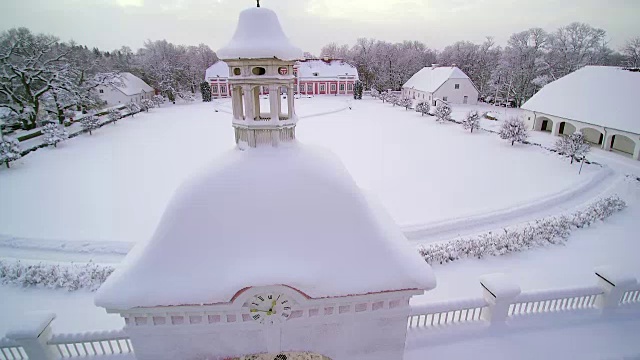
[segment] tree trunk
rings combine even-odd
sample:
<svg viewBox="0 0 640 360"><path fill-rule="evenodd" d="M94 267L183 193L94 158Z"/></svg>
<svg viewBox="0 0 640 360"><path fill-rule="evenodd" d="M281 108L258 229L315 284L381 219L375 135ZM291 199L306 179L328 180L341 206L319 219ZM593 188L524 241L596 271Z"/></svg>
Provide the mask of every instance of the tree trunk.
<svg viewBox="0 0 640 360"><path fill-rule="evenodd" d="M571 156L571 164L573 164L574 160L574 156Z"/></svg>
<svg viewBox="0 0 640 360"><path fill-rule="evenodd" d="M6 167L9 168L10 168L9 161L10 160L6 160L5 163L6 163Z"/></svg>
<svg viewBox="0 0 640 360"><path fill-rule="evenodd" d="M473 133L473 129L474 129L472 125L471 129L471 133Z"/></svg>
<svg viewBox="0 0 640 360"><path fill-rule="evenodd" d="M516 140L512 140L512 147L514 145L515 141Z"/></svg>
<svg viewBox="0 0 640 360"><path fill-rule="evenodd" d="M90 128L89 132L91 136L92 134L92 130Z"/></svg>

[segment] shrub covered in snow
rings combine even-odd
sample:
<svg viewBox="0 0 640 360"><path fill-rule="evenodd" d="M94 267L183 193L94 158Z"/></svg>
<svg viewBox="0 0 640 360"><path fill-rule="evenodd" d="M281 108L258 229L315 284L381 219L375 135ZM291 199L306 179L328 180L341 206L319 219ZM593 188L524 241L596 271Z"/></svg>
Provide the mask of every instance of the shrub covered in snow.
<svg viewBox="0 0 640 360"><path fill-rule="evenodd" d="M57 143L64 141L68 139L69 135L67 131L64 126L53 123L49 123L44 126L42 130L43 136L43 142L48 145L54 145L54 147L57 147Z"/></svg>
<svg viewBox="0 0 640 360"><path fill-rule="evenodd" d="M371 97L375 98L379 98L381 94L380 93L376 88L372 88L370 92Z"/></svg>
<svg viewBox="0 0 640 360"><path fill-rule="evenodd" d="M152 100L156 106L157 107L161 107L159 106L165 102L165 101L164 97L161 95L154 95L152 99Z"/></svg>
<svg viewBox="0 0 640 360"><path fill-rule="evenodd" d="M139 106L142 111L144 111L148 112L150 109L155 107L155 103L151 100L147 99L142 99Z"/></svg>
<svg viewBox="0 0 640 360"><path fill-rule="evenodd" d="M462 122L463 128L466 130L470 130L472 133L474 129L475 130L480 129L480 116L476 110L473 110L468 113L467 114L465 118Z"/></svg>
<svg viewBox="0 0 640 360"><path fill-rule="evenodd" d="M108 113L108 117L110 121L117 122L117 120L121 119L122 116L120 110L116 109L111 109Z"/></svg>
<svg viewBox="0 0 640 360"><path fill-rule="evenodd" d="M402 98L398 100L398 105L403 107L407 110L409 109L413 102L410 98Z"/></svg>
<svg viewBox="0 0 640 360"><path fill-rule="evenodd" d="M21 157L21 151L18 140L4 135L0 141L0 162L5 164L7 168L10 168L10 162L17 160Z"/></svg>
<svg viewBox="0 0 640 360"><path fill-rule="evenodd" d="M434 115L435 115L437 121L441 123L451 120L450 116L452 112L452 111L451 107L447 104L443 102L439 102L437 106L436 107Z"/></svg>
<svg viewBox="0 0 640 360"><path fill-rule="evenodd" d="M504 122L501 127L499 134L501 138L507 140L511 141L511 145L513 146L515 142L523 142L529 137L528 133L526 129L526 125L522 119L516 117L512 117Z"/></svg>
<svg viewBox="0 0 640 360"><path fill-rule="evenodd" d="M394 105L394 106L398 105L399 99L399 97L395 94L391 93L387 93L389 94L386 97L387 102L388 102Z"/></svg>
<svg viewBox="0 0 640 360"><path fill-rule="evenodd" d="M571 162L573 165L574 160L582 160L590 150L590 145L586 141L582 132L578 131L568 136L563 136L557 141L555 145L555 149L559 154L564 155L571 158Z"/></svg>
<svg viewBox="0 0 640 360"><path fill-rule="evenodd" d="M130 114L132 114L132 116L136 113L140 112L141 110L138 104L132 102L126 105L126 106Z"/></svg>
<svg viewBox="0 0 640 360"><path fill-rule="evenodd" d="M92 131L100 127L99 122L99 118L96 116L92 114L88 114L88 115L81 119L80 121L82 126L84 130L89 132L90 135L92 135Z"/></svg>
<svg viewBox="0 0 640 360"><path fill-rule="evenodd" d="M573 229L587 227L599 220L603 220L626 207L626 203L615 195L596 201L586 208L569 215L542 219L518 228L506 229L501 233L495 233L491 232L474 237L460 239L448 242L435 244L424 247L419 247L419 252L429 264L441 264L465 258L482 258L486 256L497 256L552 244L562 244L566 242Z"/></svg>
<svg viewBox="0 0 640 360"><path fill-rule="evenodd" d="M423 116L429 112L430 108L430 106L428 102L426 101L419 101L416 106L415 108L416 112L422 113L421 114L421 116Z"/></svg>
<svg viewBox="0 0 640 360"><path fill-rule="evenodd" d="M0 281L4 284L16 285L26 287L36 286L50 288L62 288L71 291L82 289L97 290L100 286L115 269L109 266L102 266L94 263L61 265L57 264L46 264L40 263L33 265L24 264L19 261L10 261L0 260Z"/></svg>

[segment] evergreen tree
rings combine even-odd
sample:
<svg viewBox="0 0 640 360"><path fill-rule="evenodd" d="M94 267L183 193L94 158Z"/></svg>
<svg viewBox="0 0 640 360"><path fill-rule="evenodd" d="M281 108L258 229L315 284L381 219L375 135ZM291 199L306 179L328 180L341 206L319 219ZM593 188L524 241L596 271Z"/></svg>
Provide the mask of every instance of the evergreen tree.
<svg viewBox="0 0 640 360"><path fill-rule="evenodd" d="M571 158L571 164L573 164L574 160L582 160L590 150L590 145L586 141L582 132L578 131L568 136L563 136L556 142L555 147L556 151L560 154Z"/></svg>
<svg viewBox="0 0 640 360"><path fill-rule="evenodd" d="M51 122L44 126L42 130L44 143L48 145L52 145L57 148L57 143L64 141L68 139L68 133L63 125L59 125L55 123Z"/></svg>
<svg viewBox="0 0 640 360"><path fill-rule="evenodd" d="M471 110L466 116L462 123L464 129L473 132L474 129L480 129L480 117L477 111L475 110Z"/></svg>
<svg viewBox="0 0 640 360"><path fill-rule="evenodd" d="M421 116L423 116L429 112L430 108L430 106L428 102L426 101L419 101L416 106L415 108L416 112L422 113L421 114Z"/></svg>
<svg viewBox="0 0 640 360"><path fill-rule="evenodd" d="M355 82L354 87L354 99L359 100L363 99L362 98L364 87L363 83L359 80Z"/></svg>
<svg viewBox="0 0 640 360"><path fill-rule="evenodd" d="M452 110L450 106L446 103L442 101L440 101L436 107L435 113L436 119L438 122L443 123L450 120L450 116L452 112Z"/></svg>
<svg viewBox="0 0 640 360"><path fill-rule="evenodd" d="M202 101L205 102L212 102L211 87L208 82L205 81L200 84L200 86L202 97Z"/></svg>
<svg viewBox="0 0 640 360"><path fill-rule="evenodd" d="M10 168L10 162L14 161L18 159L22 156L18 140L7 136L3 136L0 140L0 162L4 162L7 168Z"/></svg>
<svg viewBox="0 0 640 360"><path fill-rule="evenodd" d="M513 146L515 142L524 142L528 137L528 133L526 129L526 125L522 119L516 117L512 117L503 123L499 133L501 138L507 140L511 141L511 145Z"/></svg>
<svg viewBox="0 0 640 360"><path fill-rule="evenodd" d="M100 127L99 122L99 118L96 116L92 114L88 114L88 115L81 119L80 121L82 126L85 131L89 131L89 134L92 135L92 131Z"/></svg>

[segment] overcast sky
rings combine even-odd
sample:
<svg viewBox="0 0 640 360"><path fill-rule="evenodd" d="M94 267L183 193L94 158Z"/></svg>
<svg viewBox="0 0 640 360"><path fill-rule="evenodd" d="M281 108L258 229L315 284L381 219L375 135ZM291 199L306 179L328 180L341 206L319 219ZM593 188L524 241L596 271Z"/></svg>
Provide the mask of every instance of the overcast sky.
<svg viewBox="0 0 640 360"><path fill-rule="evenodd" d="M353 44L358 37L368 37L395 42L405 40L417 40L439 50L458 40L482 41L485 36L492 36L502 46L511 34L532 27L541 27L550 32L575 20L606 29L611 47L618 49L631 37L640 36L640 0L363 0L261 0L262 6L274 9L278 14L284 29L294 43L305 50L317 55L323 45L332 42ZM235 28L239 12L246 7L255 6L255 0L0 0L0 30L25 26L36 32L52 33L65 41L72 39L79 43L105 50L111 50L124 45L137 49L148 39L154 40L165 39L171 42L190 45L207 44L215 51L229 40Z"/></svg>

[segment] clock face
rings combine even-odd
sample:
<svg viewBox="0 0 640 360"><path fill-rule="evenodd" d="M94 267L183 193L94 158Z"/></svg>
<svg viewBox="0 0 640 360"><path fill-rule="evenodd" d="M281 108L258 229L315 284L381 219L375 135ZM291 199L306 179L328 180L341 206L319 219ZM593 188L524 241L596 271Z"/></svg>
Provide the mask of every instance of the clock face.
<svg viewBox="0 0 640 360"><path fill-rule="evenodd" d="M256 321L263 324L272 324L285 321L290 317L293 303L289 298L282 294L267 293L265 294L259 294L253 297L249 302L250 316Z"/></svg>

